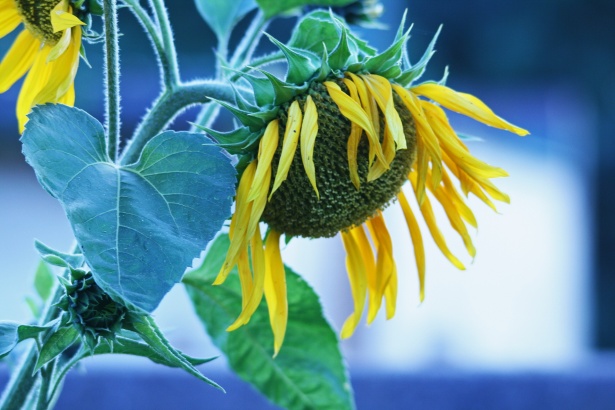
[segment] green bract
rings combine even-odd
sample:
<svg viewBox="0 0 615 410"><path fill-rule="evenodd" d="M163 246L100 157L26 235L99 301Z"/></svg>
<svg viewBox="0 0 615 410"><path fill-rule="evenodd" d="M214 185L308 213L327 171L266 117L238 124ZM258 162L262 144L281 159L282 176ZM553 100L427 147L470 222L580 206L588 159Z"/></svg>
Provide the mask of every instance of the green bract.
<svg viewBox="0 0 615 410"><path fill-rule="evenodd" d="M235 105L221 101L217 101L231 111L244 126L233 131L224 133L204 127L200 127L214 137L228 151L235 154L247 154L253 151L267 123L278 116L280 106L307 92L310 82L322 82L328 79L342 78L346 72L361 74L376 74L407 88L423 74L427 64L434 52L434 46L440 30L436 34L428 46L421 59L415 64L411 64L405 52L410 30L404 31L405 13L392 45L380 54L377 51L355 35L342 19L329 12L318 10L305 15L298 23L288 44L284 44L269 35L269 39L280 49L287 62L287 71L284 81L266 71L249 67L237 72L253 89L253 93L242 92L235 88Z"/></svg>

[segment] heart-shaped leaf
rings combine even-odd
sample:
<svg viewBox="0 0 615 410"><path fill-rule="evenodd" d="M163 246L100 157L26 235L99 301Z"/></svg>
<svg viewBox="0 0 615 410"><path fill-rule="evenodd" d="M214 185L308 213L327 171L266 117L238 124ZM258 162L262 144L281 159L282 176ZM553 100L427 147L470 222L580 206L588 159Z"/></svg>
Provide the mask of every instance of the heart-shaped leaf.
<svg viewBox="0 0 615 410"><path fill-rule="evenodd" d="M123 167L114 163L107 156L104 129L98 121L82 110L61 105L48 105L34 108L22 138L23 152L27 161L34 169L41 185L62 204L97 284L113 297L148 313L156 308L165 294L180 280L185 270L207 245L229 214L235 183L235 170L222 150L200 134L168 131L154 137L146 144L138 162Z"/></svg>

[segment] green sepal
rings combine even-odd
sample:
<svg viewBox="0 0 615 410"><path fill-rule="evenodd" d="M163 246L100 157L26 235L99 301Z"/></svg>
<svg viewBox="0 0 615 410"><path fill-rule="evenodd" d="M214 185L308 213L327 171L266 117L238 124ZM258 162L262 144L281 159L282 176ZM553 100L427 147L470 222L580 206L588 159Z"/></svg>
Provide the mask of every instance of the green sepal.
<svg viewBox="0 0 615 410"><path fill-rule="evenodd" d="M342 70L348 64L349 60L353 55L356 56L356 51L351 50L347 34L348 30L345 25L339 23L331 14L331 18L335 21L341 31L341 33L339 41L333 50L329 53L328 58L330 67L334 70Z"/></svg>
<svg viewBox="0 0 615 410"><path fill-rule="evenodd" d="M262 135L262 131L258 132L252 132L248 127L243 127L227 132L220 132L207 127L201 126L197 124L192 124L197 128L205 132L215 139L219 145L231 154L237 155L244 154L254 151Z"/></svg>
<svg viewBox="0 0 615 410"><path fill-rule="evenodd" d="M39 326L19 324L20 323L9 321L0 321L0 359L8 355L15 347L19 343L24 340L37 337L41 333L49 329L52 325L44 326Z"/></svg>
<svg viewBox="0 0 615 410"><path fill-rule="evenodd" d="M380 75L388 79L396 78L397 77L401 75L402 71L401 67L397 65L395 65L384 71L377 73Z"/></svg>
<svg viewBox="0 0 615 410"><path fill-rule="evenodd" d="M409 37L409 29L386 50L380 54L369 58L365 61L364 66L367 71L374 74L378 74L386 72L387 70L396 65L400 65L403 53L403 49Z"/></svg>
<svg viewBox="0 0 615 410"><path fill-rule="evenodd" d="M104 11L101 0L90 0L87 2L88 6L88 11L89 13L94 15L101 16L104 14Z"/></svg>
<svg viewBox="0 0 615 410"><path fill-rule="evenodd" d="M323 47L321 63L321 66L315 78L315 81L320 82L324 81L332 72L331 68L329 64L329 58L326 43L324 42L322 43Z"/></svg>
<svg viewBox="0 0 615 410"><path fill-rule="evenodd" d="M428 63L435 52L434 49L437 39L443 27L441 24L436 33L420 59L415 65L412 65L407 58L407 54L404 54L404 72L400 76L395 79L395 81L404 87L409 87L413 81L416 81L424 72Z"/></svg>
<svg viewBox="0 0 615 410"><path fill-rule="evenodd" d="M71 326L66 327L61 327L49 337L42 347L33 372L37 371L43 366L61 354L79 339L79 331L75 328Z"/></svg>
<svg viewBox="0 0 615 410"><path fill-rule="evenodd" d="M272 74L266 71L256 68L260 72L268 78L274 91L274 104L279 106L280 105L291 100L299 93L306 90L308 85L306 84L301 85L297 85L285 82L281 80Z"/></svg>
<svg viewBox="0 0 615 410"><path fill-rule="evenodd" d="M212 101L216 102L224 107L230 111L242 124L251 128L252 129L260 129L266 125L266 121L263 120L253 115L254 113L241 109L231 104L224 101L211 98Z"/></svg>
<svg viewBox="0 0 615 410"><path fill-rule="evenodd" d="M311 51L315 53L319 53L321 49L320 44L324 42L328 49L334 49L340 36L338 24L332 21L330 12L322 10L316 10L306 15L298 21L293 30L291 38L288 43L289 46L304 50Z"/></svg>
<svg viewBox="0 0 615 410"><path fill-rule="evenodd" d="M76 269L82 266L85 261L83 254L70 254L61 252L51 248L39 241L35 239L35 247L43 260L55 266Z"/></svg>
<svg viewBox="0 0 615 410"><path fill-rule="evenodd" d="M284 54L287 60L288 68L286 77L286 81L295 84L300 85L310 79L320 66L318 57L311 52L287 46L282 43L267 33L265 33L273 44L277 46Z"/></svg>
<svg viewBox="0 0 615 410"><path fill-rule="evenodd" d="M258 110L258 106L255 103L255 101L249 101L246 95L238 90L236 84L230 82L231 89L233 90L235 102L238 108L242 109L242 110L250 112ZM247 95L253 98L253 92L248 92Z"/></svg>
<svg viewBox="0 0 615 410"><path fill-rule="evenodd" d="M275 93L274 88L271 82L268 78L258 77L248 73L237 70L231 70L239 75L245 80L249 83L253 90L253 95L257 104L261 107L273 105L275 100Z"/></svg>
<svg viewBox="0 0 615 410"><path fill-rule="evenodd" d="M183 354L170 345L169 341L165 338L153 319L148 315L130 314L124 326L128 329L135 332L159 355L166 361L173 363L174 367L178 367L186 371L190 374L218 389L225 391L222 387L202 374L185 358Z"/></svg>

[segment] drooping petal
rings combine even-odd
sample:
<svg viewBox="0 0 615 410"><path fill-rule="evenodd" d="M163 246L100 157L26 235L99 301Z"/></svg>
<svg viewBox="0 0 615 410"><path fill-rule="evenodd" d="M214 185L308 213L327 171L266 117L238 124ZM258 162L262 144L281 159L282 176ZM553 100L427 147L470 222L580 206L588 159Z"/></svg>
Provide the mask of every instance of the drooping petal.
<svg viewBox="0 0 615 410"><path fill-rule="evenodd" d="M366 271L361 254L361 250L354 237L350 232L342 231L341 235L346 253L346 265L354 303L354 312L345 320L341 333L341 338L344 339L352 336L361 318L364 309L367 290L367 282Z"/></svg>
<svg viewBox="0 0 615 410"><path fill-rule="evenodd" d="M403 191L400 191L397 197L407 224L413 245L416 264L419 281L419 291L420 301L423 302L425 295L425 254L422 236L417 220L411 208Z"/></svg>
<svg viewBox="0 0 615 410"><path fill-rule="evenodd" d="M264 291L265 275L266 268L265 261L265 256L260 229L257 225L255 232L250 241L250 247L252 255L253 283L247 302L243 307L241 313L234 322L225 330L232 331L243 325L247 324L259 305L262 299Z"/></svg>
<svg viewBox="0 0 615 410"><path fill-rule="evenodd" d="M363 261L363 266L365 267L366 279L368 290L368 300L369 304L368 308L368 312L372 312L372 315L376 315L379 309L381 303L382 297L378 298L377 296L378 292L378 281L376 261L372 247L363 225L360 225L350 230L350 232L360 249L361 256Z"/></svg>
<svg viewBox="0 0 615 410"><path fill-rule="evenodd" d="M376 135L380 136L380 126L379 115L377 105L373 97L369 93L361 77L350 72L345 72L352 80L356 87L360 100L361 105L367 114L371 121L375 131ZM373 143L380 145L379 140L374 141L370 138L369 162L369 166L372 166L375 156L375 152L376 146L372 146Z"/></svg>
<svg viewBox="0 0 615 410"><path fill-rule="evenodd" d="M0 64L0 93L5 92L31 68L35 59L37 53L41 47L41 43L27 30L23 30L17 37L8 51Z"/></svg>
<svg viewBox="0 0 615 410"><path fill-rule="evenodd" d="M320 198L316 183L315 168L313 154L316 137L318 133L318 114L316 106L311 97L308 95L305 105L305 111L301 128L300 144L302 160L306 174L318 198Z"/></svg>
<svg viewBox="0 0 615 410"><path fill-rule="evenodd" d="M465 270L464 266L452 253L449 249L443 236L439 228L438 228L434 213L427 195L423 196L423 202L419 201L417 190L417 177L416 172L411 172L409 178L413 186L416 197L419 204L422 215L429 229L431 235L439 249L452 264L461 270Z"/></svg>
<svg viewBox="0 0 615 410"><path fill-rule="evenodd" d="M253 284L252 274L250 268L248 256L248 248L244 247L239 254L237 266L238 268L238 276L239 276L242 294L242 310L244 309L248 302L250 296L252 292Z"/></svg>
<svg viewBox="0 0 615 410"><path fill-rule="evenodd" d="M279 244L281 234L272 229L267 237L265 248L266 271L264 289L266 299L269 311L270 321L274 337L274 358L278 354L283 342L285 335L288 317L288 309L286 283L285 271L280 251Z"/></svg>
<svg viewBox="0 0 615 410"><path fill-rule="evenodd" d="M75 98L75 91L74 84L71 84L71 85L69 89L58 101L58 103L70 106L74 106Z"/></svg>
<svg viewBox="0 0 615 410"><path fill-rule="evenodd" d="M425 191L425 180L427 176L427 170L429 161L432 166L432 175L434 184L440 184L442 164L442 159L440 147L437 138L427 120L419 100L413 93L398 85L393 85L394 89L400 97L412 115L414 119L417 132L417 145L418 183L417 185L419 202L422 202Z"/></svg>
<svg viewBox="0 0 615 410"><path fill-rule="evenodd" d="M329 94L340 110L340 111L346 118L360 126L363 129L370 140L370 146L373 145L375 150L376 157L384 164L388 166L379 141L379 136L375 131L373 123L361 106L353 99L341 90L341 88L336 84L332 82L324 82L325 85Z"/></svg>
<svg viewBox="0 0 615 410"><path fill-rule="evenodd" d="M376 316L380 307L382 299L386 296L387 305L394 307L396 301L385 294L387 288L396 268L393 256L392 242L382 215L379 210L377 215L365 221L377 251L376 272L376 289L375 296L376 304L369 307L367 321L368 324L372 323Z"/></svg>
<svg viewBox="0 0 615 410"><path fill-rule="evenodd" d="M347 153L349 168L349 176L351 181L357 190L360 188L360 178L358 172L358 164L357 160L358 154L358 149L363 131L355 122L351 122L351 129L347 144ZM353 98L357 103L361 102L356 86L351 80L344 78L343 81L349 90L351 98Z"/></svg>
<svg viewBox="0 0 615 410"><path fill-rule="evenodd" d="M271 163L274 155L278 147L279 133L279 119L274 119L268 123L263 136L260 141L258 155L258 162L253 184L248 195L248 201L253 201L257 196L262 195L263 187L263 183L267 169L271 169ZM269 183L266 188L269 189ZM264 193L267 195L268 191Z"/></svg>
<svg viewBox="0 0 615 410"><path fill-rule="evenodd" d="M299 139L301 129L302 117L303 117L299 103L295 100L291 105L288 112L288 117L284 135L281 155L277 170L273 187L268 199L270 199L274 192L278 189L282 182L286 180L290 167L294 158L296 149Z"/></svg>
<svg viewBox="0 0 615 410"><path fill-rule="evenodd" d="M396 150L403 149L407 149L405 136L401 119L394 105L391 83L385 78L378 75L371 74L361 76L364 80L366 85L376 101L380 109L385 114L385 122L386 126L389 130L391 136L394 140L396 145Z"/></svg>
<svg viewBox="0 0 615 410"><path fill-rule="evenodd" d="M235 211L232 217L231 221L229 234L231 241L224 263L213 285L219 285L223 283L232 269L237 263L240 251L247 246L247 241L250 239L246 237L252 209L252 202L247 201L247 195L252 184L254 178L256 167L256 159L247 166L242 175L237 189Z"/></svg>
<svg viewBox="0 0 615 410"><path fill-rule="evenodd" d="M474 96L464 93L457 92L448 87L439 84L431 83L425 83L412 88L412 92L430 99L451 110L470 117L478 121L491 126L509 131L521 136L529 135L528 131L512 124L499 117L480 100Z"/></svg>
<svg viewBox="0 0 615 410"><path fill-rule="evenodd" d="M254 234L259 223L262 215L267 203L267 195L271 182L271 178L272 170L271 166L265 170L265 176L262 183L262 188L257 196L252 203L252 206L250 214L250 218L248 224L248 228L246 232L246 237L247 239L251 238Z"/></svg>

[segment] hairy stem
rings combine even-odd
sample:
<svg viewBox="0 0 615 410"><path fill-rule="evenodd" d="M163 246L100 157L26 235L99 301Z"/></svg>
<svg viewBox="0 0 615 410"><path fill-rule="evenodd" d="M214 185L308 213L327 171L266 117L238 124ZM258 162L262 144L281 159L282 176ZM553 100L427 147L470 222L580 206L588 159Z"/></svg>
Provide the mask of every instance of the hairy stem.
<svg viewBox="0 0 615 410"><path fill-rule="evenodd" d="M116 0L103 0L104 16L104 26L105 40L104 55L106 82L106 93L105 98L107 126L107 149L109 157L114 161L117 155L120 136L120 114L119 73L119 49L118 40L117 9Z"/></svg>
<svg viewBox="0 0 615 410"><path fill-rule="evenodd" d="M130 164L137 160L143 148L148 141L163 130L172 122L174 118L186 108L196 104L210 102L211 98L227 102L234 103L234 94L229 84L213 81L195 81L190 83L181 84L172 89L167 89L160 95L137 128L133 137L127 145L120 160L120 164Z"/></svg>
<svg viewBox="0 0 615 410"><path fill-rule="evenodd" d="M173 35L167 11L163 0L150 0L150 6L154 12L155 18L158 24L158 28L162 39L163 47L163 53L164 57L161 56L161 60L163 80L166 87L170 88L180 83L180 80L177 55L173 38Z"/></svg>

